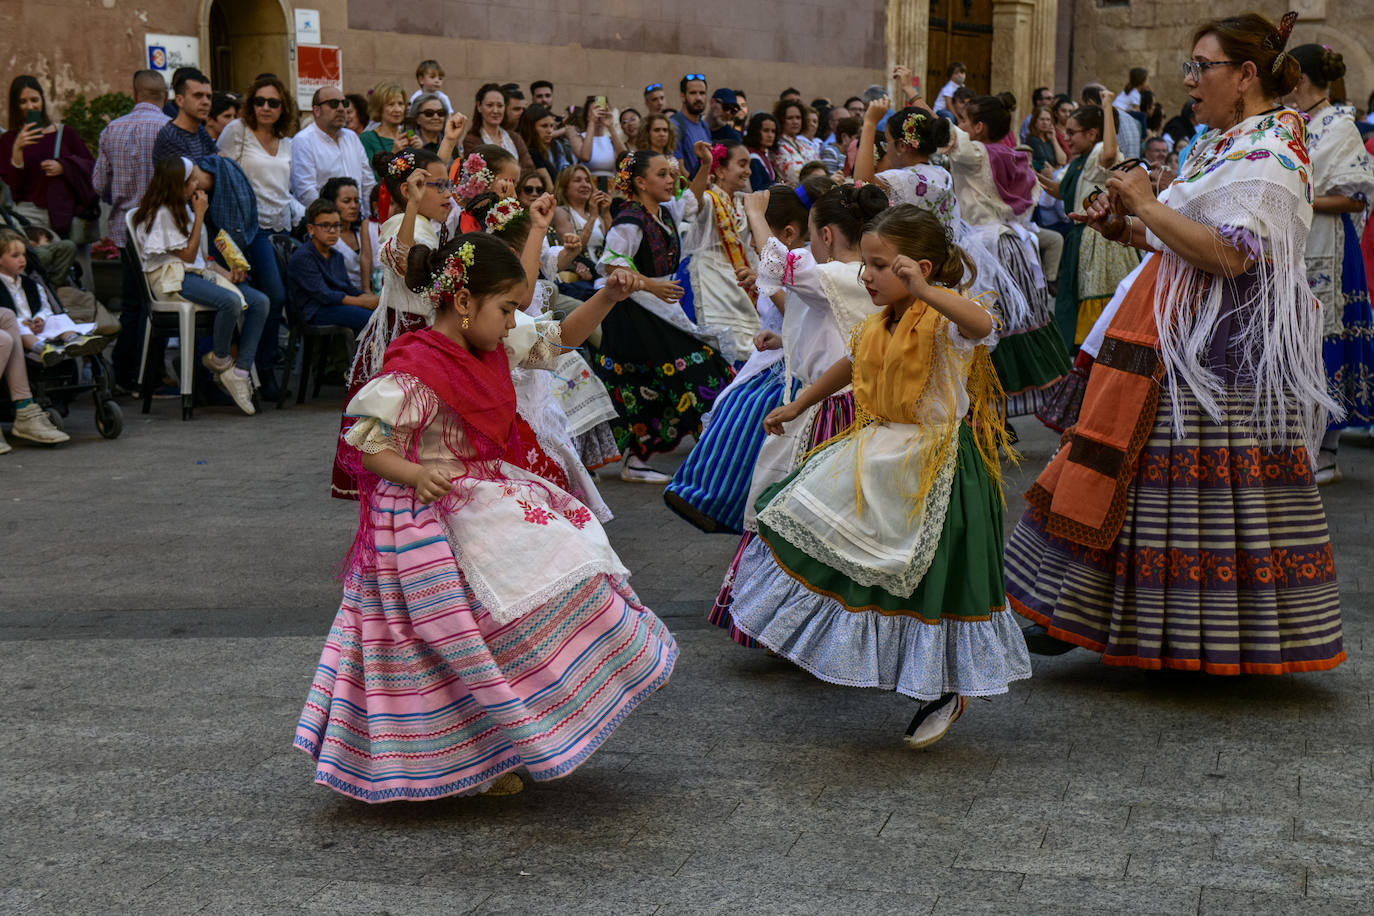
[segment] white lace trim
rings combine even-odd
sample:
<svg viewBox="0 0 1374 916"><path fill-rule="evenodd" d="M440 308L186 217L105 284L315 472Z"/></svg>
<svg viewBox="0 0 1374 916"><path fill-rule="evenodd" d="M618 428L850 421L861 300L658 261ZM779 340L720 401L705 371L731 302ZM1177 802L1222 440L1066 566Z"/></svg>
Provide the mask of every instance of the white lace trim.
<svg viewBox="0 0 1374 916"><path fill-rule="evenodd" d="M357 421L344 436L344 442L366 454L376 454L389 449L399 453L400 447L392 436L392 428L376 417L366 417Z"/></svg>
<svg viewBox="0 0 1374 916"><path fill-rule="evenodd" d="M778 239L770 237L765 244L759 258L756 287L760 296L770 296L784 289L783 282L787 266L788 250Z"/></svg>

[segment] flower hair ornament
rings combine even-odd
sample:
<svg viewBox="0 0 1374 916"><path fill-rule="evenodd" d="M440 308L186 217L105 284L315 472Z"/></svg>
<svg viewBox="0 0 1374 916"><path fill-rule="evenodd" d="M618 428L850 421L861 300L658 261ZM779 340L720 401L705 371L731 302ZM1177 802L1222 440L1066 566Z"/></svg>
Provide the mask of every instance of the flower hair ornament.
<svg viewBox="0 0 1374 916"><path fill-rule="evenodd" d="M408 150L400 153L393 157L386 168L388 176L394 178L401 178L413 171L416 165L414 154Z"/></svg>
<svg viewBox="0 0 1374 916"><path fill-rule="evenodd" d="M473 153L464 161L461 171L462 179L455 191L459 198L470 199L486 191L494 180L494 176L483 157L477 153Z"/></svg>
<svg viewBox="0 0 1374 916"><path fill-rule="evenodd" d="M917 132L920 127L928 118L925 114L918 112L909 114L902 124L901 135L903 141L909 146L915 148L919 146L919 137Z"/></svg>
<svg viewBox="0 0 1374 916"><path fill-rule="evenodd" d="M468 273L475 260L475 248L471 242L466 242L455 252L448 257L443 269L436 277L433 286L433 298L438 299L455 296L461 289L466 288Z"/></svg>
<svg viewBox="0 0 1374 916"><path fill-rule="evenodd" d="M724 145L717 143L712 148L711 171L713 172L720 168L728 159L728 151Z"/></svg>
<svg viewBox="0 0 1374 916"><path fill-rule="evenodd" d="M629 150L623 157L620 166L613 179L613 189L619 192L628 194L631 187L633 168L636 157L636 150Z"/></svg>
<svg viewBox="0 0 1374 916"><path fill-rule="evenodd" d="M503 231L510 223L526 215L526 211L515 198L505 198L492 207L485 216L485 226L488 232L495 233Z"/></svg>
<svg viewBox="0 0 1374 916"><path fill-rule="evenodd" d="M1271 73L1277 74L1288 56L1285 49L1299 15L1298 11L1290 11L1283 16L1276 30L1264 39L1263 46L1278 53L1271 67Z"/></svg>

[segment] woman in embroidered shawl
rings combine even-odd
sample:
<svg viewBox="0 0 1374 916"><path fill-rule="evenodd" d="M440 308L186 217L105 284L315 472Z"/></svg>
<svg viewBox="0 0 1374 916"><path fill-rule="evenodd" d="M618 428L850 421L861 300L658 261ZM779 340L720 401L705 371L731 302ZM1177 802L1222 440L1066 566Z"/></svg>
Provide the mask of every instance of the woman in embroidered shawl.
<svg viewBox="0 0 1374 916"><path fill-rule="evenodd" d="M420 244L409 252L409 288L429 291L438 306L433 327L403 334L388 349L383 368L350 402L349 443L359 450L360 525L348 566L344 595L298 725L294 744L315 759L315 782L369 803L484 792L509 795L522 789L518 768L537 781L565 776L585 760L639 703L668 679L678 652L672 636L627 585L627 572L588 509L566 492L530 471L517 419L510 366L551 366L564 346L576 345L640 281L627 271L614 271L603 289L560 324L533 321L519 312L529 295L523 266L506 245L488 235L465 234L435 252ZM409 187L419 194L423 173Z"/></svg>
<svg viewBox="0 0 1374 916"><path fill-rule="evenodd" d="M1100 653L1107 664L1231 674L1277 674L1333 668L1344 659L1338 589L1324 510L1313 478L1313 460L1330 416L1339 414L1321 364L1322 311L1307 284L1303 258L1312 211L1313 186L1302 117L1274 102L1298 83L1299 63L1283 51L1295 12L1278 28L1257 13L1209 22L1198 30L1183 74L1199 120L1209 125L1172 183L1155 197L1145 168L1114 174L1104 195L1082 218L1089 229L1156 253L1148 259L1113 317L1092 368L1077 426L1026 495L1030 505L1006 545L1007 590L1015 610L1036 623L1026 631L1031 650L1053 654L1079 645Z"/></svg>
<svg viewBox="0 0 1374 916"><path fill-rule="evenodd" d="M692 322L677 303L683 290L675 280L681 251L677 225L684 213L687 198L675 194L676 179L668 157L634 149L623 156L615 179L617 189L628 196L613 206L613 221L597 268L605 274L617 268L630 269L643 279L643 287L602 323L601 341L592 348L592 367L605 382L621 416L612 426L620 446L627 451L620 478L633 482L667 484L671 478L647 465L649 455L672 452L687 436L699 433L701 418L733 375L728 354L721 349L731 343ZM704 192L709 176L712 148L702 141L695 147L702 164L692 179L691 195Z"/></svg>
<svg viewBox="0 0 1374 916"><path fill-rule="evenodd" d="M992 318L981 304L947 288L962 281L968 260L931 213L901 204L878 215L862 238L863 282L879 312L866 317L851 336L851 349L790 403L769 414L764 427L774 435L804 411L852 382L857 418L848 430L812 454L800 469L759 498L758 538L745 549L734 585L733 626L820 678L833 683L889 689L925 701L905 733L908 745L920 748L938 741L963 711L967 697L1005 693L1010 682L1031 674L1022 635L1005 608L1001 563L1000 448L1004 446L1003 399L985 344L995 334Z"/></svg>
<svg viewBox="0 0 1374 916"><path fill-rule="evenodd" d="M1305 44L1291 51L1302 71L1298 84L1285 101L1308 116L1307 138L1312 170L1314 215L1307 242L1306 265L1309 284L1321 304L1323 316L1323 356L1332 393L1346 408L1346 416L1330 425L1323 439L1317 463L1317 485L1339 482L1341 476L1335 460L1341 429L1351 426L1368 427L1374 420L1374 323L1369 297L1369 286L1359 240L1370 198L1374 196L1374 168L1350 112L1332 105L1328 96L1328 85L1346 73L1342 55L1320 44Z"/></svg>

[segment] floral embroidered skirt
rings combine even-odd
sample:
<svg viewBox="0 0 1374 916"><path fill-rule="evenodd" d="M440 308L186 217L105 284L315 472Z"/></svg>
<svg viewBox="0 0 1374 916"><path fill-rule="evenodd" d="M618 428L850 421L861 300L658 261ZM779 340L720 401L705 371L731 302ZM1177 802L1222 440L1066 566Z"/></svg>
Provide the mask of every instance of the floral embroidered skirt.
<svg viewBox="0 0 1374 916"><path fill-rule="evenodd" d="M673 451L685 437L699 433L701 418L733 376L733 370L716 349L630 300L625 300L603 318L601 344L592 350L591 365L606 385L619 414L611 427L619 445L640 457Z"/></svg>
<svg viewBox="0 0 1374 916"><path fill-rule="evenodd" d="M1331 429L1367 426L1374 422L1374 315L1371 311L1368 280L1358 237L1350 214L1341 214L1341 224L1337 231L1343 233L1340 294L1344 302L1340 333L1327 335L1323 341L1323 356L1329 383L1336 398L1346 409L1346 417L1331 425Z"/></svg>
<svg viewBox="0 0 1374 916"><path fill-rule="evenodd" d="M1296 441L1277 449L1263 449L1243 426L1254 397L1244 390L1233 392L1226 406L1228 422L1219 424L1202 414L1189 393L1182 405L1174 405L1166 389L1127 495L1126 518L1114 546L1096 551L1047 533L1045 513L1029 507L1007 542L1005 557L1008 595L1016 612L1048 627L1055 637L1102 653L1104 663L1151 669L1201 670L1213 674L1276 674L1332 668L1344 660L1338 588L1323 505L1316 489L1306 449ZM1175 409L1184 411L1184 438L1175 441L1172 425Z"/></svg>
<svg viewBox="0 0 1374 916"><path fill-rule="evenodd" d="M910 596L894 595L877 586L864 586L793 545L760 521L760 536L742 549L730 612L734 627L828 683L893 690L920 700L932 700L950 692L972 697L1006 693L1010 682L1031 676L1027 650L1014 616L1006 610L1001 559L1001 501L975 448L970 427L960 424L957 465L938 545L927 572ZM786 482L768 490L760 503L782 489Z"/></svg>

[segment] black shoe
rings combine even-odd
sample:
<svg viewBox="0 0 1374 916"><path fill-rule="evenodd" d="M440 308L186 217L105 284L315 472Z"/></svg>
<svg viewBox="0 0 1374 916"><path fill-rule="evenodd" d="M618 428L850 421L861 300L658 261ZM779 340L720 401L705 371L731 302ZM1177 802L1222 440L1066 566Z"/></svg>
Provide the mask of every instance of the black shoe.
<svg viewBox="0 0 1374 916"><path fill-rule="evenodd" d="M1050 636L1046 627L1040 624L1033 624L1022 628L1022 633L1028 650L1034 654L1046 656L1055 656L1064 654L1076 648L1074 644Z"/></svg>

